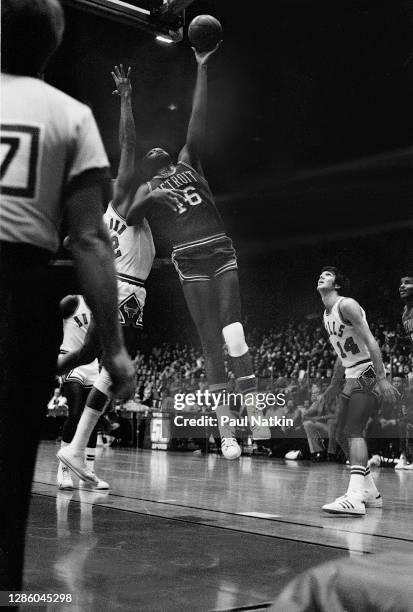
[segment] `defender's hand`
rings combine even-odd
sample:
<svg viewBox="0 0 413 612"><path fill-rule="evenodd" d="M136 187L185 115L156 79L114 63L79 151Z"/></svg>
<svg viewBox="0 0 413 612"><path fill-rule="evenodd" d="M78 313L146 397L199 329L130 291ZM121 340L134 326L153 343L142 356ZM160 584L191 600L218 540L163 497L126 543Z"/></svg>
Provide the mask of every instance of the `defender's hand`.
<svg viewBox="0 0 413 612"><path fill-rule="evenodd" d="M376 384L376 388L379 393L383 398L385 400L390 403L396 402L400 398L400 394L387 379L384 378L379 380Z"/></svg>
<svg viewBox="0 0 413 612"><path fill-rule="evenodd" d="M186 202L185 197L181 191L176 189L155 189L151 194L156 203L161 205L165 205L169 207L173 212L178 212L180 213L185 212L186 208L185 206Z"/></svg>
<svg viewBox="0 0 413 612"><path fill-rule="evenodd" d="M111 378L112 382L110 390L114 397L126 400L133 396L135 391L137 382L136 377L136 371L134 365L125 349L123 348L112 356L104 358L103 363Z"/></svg>
<svg viewBox="0 0 413 612"><path fill-rule="evenodd" d="M204 65L208 63L210 57L217 51L220 46L222 42L223 41L219 41L215 47L210 51L201 52L197 51L195 47L192 47L193 50L195 55L196 60L199 66L200 66Z"/></svg>
<svg viewBox="0 0 413 612"><path fill-rule="evenodd" d="M116 88L112 93L112 95L118 95L121 97L126 97L131 95L132 89L130 79L131 67L128 68L126 75L122 64L120 64L120 68L117 66L114 67L114 71L110 72L114 80Z"/></svg>

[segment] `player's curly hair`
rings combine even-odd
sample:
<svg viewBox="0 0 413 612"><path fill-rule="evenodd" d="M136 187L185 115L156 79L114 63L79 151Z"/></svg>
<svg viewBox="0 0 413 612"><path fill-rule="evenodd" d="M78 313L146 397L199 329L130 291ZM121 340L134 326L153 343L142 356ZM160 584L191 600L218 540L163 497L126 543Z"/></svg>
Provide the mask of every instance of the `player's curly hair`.
<svg viewBox="0 0 413 612"><path fill-rule="evenodd" d="M36 76L43 71L49 59L61 42L65 24L63 10L59 0L2 0L1 7L1 22L2 39L1 43L2 61L2 70L12 74L27 76Z"/></svg>
<svg viewBox="0 0 413 612"><path fill-rule="evenodd" d="M327 272L332 272L335 276L335 284L339 294L342 295L346 295L350 290L350 282L347 276L340 270L334 266L324 266L321 271L321 273L326 271Z"/></svg>

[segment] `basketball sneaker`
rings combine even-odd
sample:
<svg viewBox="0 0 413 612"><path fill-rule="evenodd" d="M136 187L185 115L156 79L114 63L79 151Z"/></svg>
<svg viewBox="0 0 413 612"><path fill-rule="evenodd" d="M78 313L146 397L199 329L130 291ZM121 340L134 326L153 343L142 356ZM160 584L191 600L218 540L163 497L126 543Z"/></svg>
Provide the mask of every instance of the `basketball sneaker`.
<svg viewBox="0 0 413 612"><path fill-rule="evenodd" d="M74 486L72 478L70 474L69 468L60 461L59 462L57 476L57 482L59 490L73 490Z"/></svg>
<svg viewBox="0 0 413 612"><path fill-rule="evenodd" d="M368 461L368 467L380 467L381 463L381 459L380 455L376 454L374 454Z"/></svg>
<svg viewBox="0 0 413 612"><path fill-rule="evenodd" d="M221 450L224 457L229 460L233 460L239 458L241 454L241 449L238 443L235 438L222 438L221 443Z"/></svg>
<svg viewBox="0 0 413 612"><path fill-rule="evenodd" d="M290 450L292 451L288 451L285 456L285 459L290 460L298 460L302 458L302 454L300 450Z"/></svg>
<svg viewBox="0 0 413 612"><path fill-rule="evenodd" d="M365 491L364 494L363 500L366 508L382 508L383 504L383 499L381 495L378 491Z"/></svg>
<svg viewBox="0 0 413 612"><path fill-rule="evenodd" d="M322 508L326 513L361 516L366 515L365 504L363 498L363 493L351 491L339 497L331 503L325 504Z"/></svg>
<svg viewBox="0 0 413 612"><path fill-rule="evenodd" d="M98 477L93 471L92 473L95 477L95 482L93 483L89 481L79 480L79 489L88 490L99 490L103 491L108 490L110 489L110 485L106 482Z"/></svg>
<svg viewBox="0 0 413 612"><path fill-rule="evenodd" d="M400 461L396 464L394 469L399 470L405 470L409 471L413 470L413 463L407 463L407 461L403 460L405 461L398 460Z"/></svg>
<svg viewBox="0 0 413 612"><path fill-rule="evenodd" d="M57 458L75 473L80 479L94 483L98 480L92 471L88 468L86 464L84 451L71 450L70 446L65 446L58 451Z"/></svg>

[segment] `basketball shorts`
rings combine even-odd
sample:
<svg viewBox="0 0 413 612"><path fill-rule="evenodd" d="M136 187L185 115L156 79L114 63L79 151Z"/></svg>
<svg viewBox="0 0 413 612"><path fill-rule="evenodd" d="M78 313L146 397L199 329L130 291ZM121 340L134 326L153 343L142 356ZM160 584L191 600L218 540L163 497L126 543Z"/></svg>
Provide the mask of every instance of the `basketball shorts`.
<svg viewBox="0 0 413 612"><path fill-rule="evenodd" d="M119 319L122 327L135 329L143 327L143 311L146 298L146 291L143 285L143 281L139 281L136 279L133 284L131 283L118 280L119 312ZM139 287L138 283L142 283Z"/></svg>
<svg viewBox="0 0 413 612"><path fill-rule="evenodd" d="M80 384L85 387L91 387L95 382L99 374L99 369L98 360L96 359L89 364L80 366L72 370L66 375L62 378L64 383L69 382L75 382Z"/></svg>
<svg viewBox="0 0 413 612"><path fill-rule="evenodd" d="M363 368L361 372L351 373L351 377L347 377L348 376L346 371L346 380L341 395L348 399L355 393L362 393L378 397L378 393L375 389L376 381L376 376L372 363L367 364L363 364Z"/></svg>
<svg viewBox="0 0 413 612"><path fill-rule="evenodd" d="M177 272L182 283L187 282L209 281L221 275L230 270L237 270L237 264L236 254L231 239L224 234L220 234L214 236L178 246L173 249L171 258Z"/></svg>

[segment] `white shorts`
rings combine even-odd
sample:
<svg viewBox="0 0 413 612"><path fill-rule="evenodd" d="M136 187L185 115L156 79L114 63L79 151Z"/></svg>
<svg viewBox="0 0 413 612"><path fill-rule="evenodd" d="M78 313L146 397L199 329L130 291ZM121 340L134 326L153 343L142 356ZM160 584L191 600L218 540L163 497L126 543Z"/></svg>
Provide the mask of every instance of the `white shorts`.
<svg viewBox="0 0 413 612"><path fill-rule="evenodd" d="M99 369L98 360L96 359L89 364L80 366L72 370L63 378L63 382L76 382L80 384L85 387L90 387L94 385L99 375Z"/></svg>
<svg viewBox="0 0 413 612"><path fill-rule="evenodd" d="M103 366L97 378L94 383L94 387L102 393L109 397L111 397L110 387L112 382L109 374Z"/></svg>
<svg viewBox="0 0 413 612"><path fill-rule="evenodd" d="M362 360L364 361L352 367L345 368L345 379L357 379L361 377L366 371L373 367L371 360Z"/></svg>

